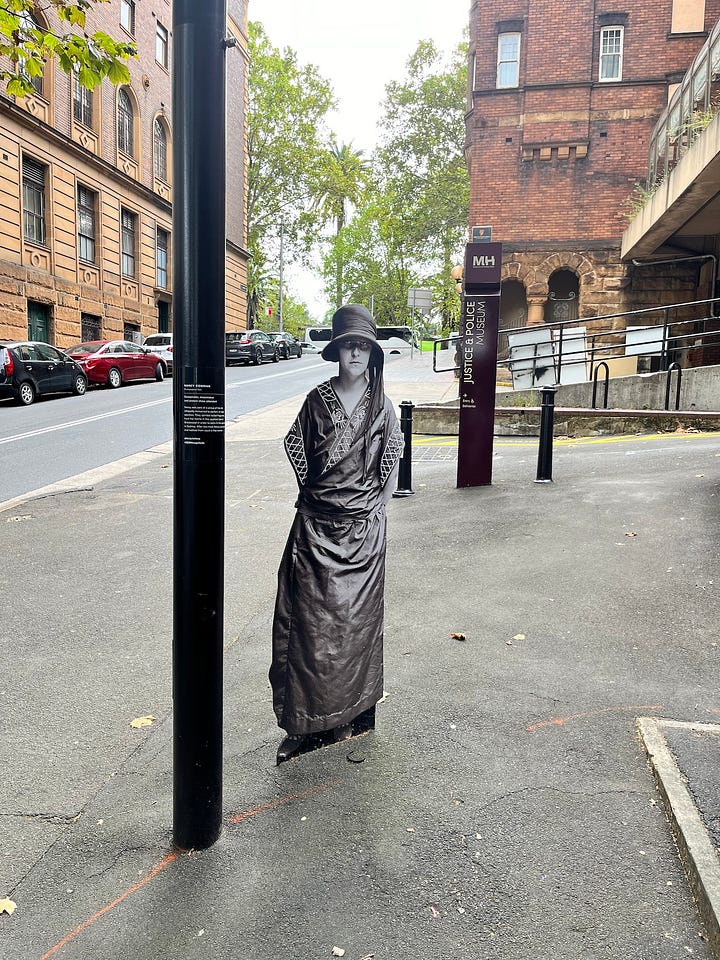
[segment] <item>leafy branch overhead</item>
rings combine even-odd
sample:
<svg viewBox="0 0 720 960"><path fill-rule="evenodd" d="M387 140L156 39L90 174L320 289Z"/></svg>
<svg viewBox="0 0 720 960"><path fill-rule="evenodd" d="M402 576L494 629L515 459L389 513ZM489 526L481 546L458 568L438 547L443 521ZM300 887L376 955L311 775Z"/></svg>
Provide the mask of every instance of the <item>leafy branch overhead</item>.
<svg viewBox="0 0 720 960"><path fill-rule="evenodd" d="M42 5L29 0L0 0L0 53L11 61L12 67L0 70L0 80L7 80L7 94L23 97L34 93L33 79L41 76L47 60L54 58L63 72L76 74L80 84L92 90L105 79L116 85L130 82L130 75L125 61L138 55L134 44L115 40L103 31L87 32L86 16L96 3L104 3L110 0L48 0Z"/></svg>

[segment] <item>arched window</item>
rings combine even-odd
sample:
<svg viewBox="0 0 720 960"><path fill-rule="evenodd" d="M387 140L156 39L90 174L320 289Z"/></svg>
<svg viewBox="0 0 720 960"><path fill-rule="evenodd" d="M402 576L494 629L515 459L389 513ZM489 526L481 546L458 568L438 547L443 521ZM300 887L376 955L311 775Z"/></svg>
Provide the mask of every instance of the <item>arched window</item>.
<svg viewBox="0 0 720 960"><path fill-rule="evenodd" d="M160 119L156 118L154 123L153 132L154 160L154 170L156 178L168 181L167 137L164 125Z"/></svg>
<svg viewBox="0 0 720 960"><path fill-rule="evenodd" d="M118 150L129 156L134 156L134 121L132 104L129 96L125 89L120 89L118 93L117 124Z"/></svg>
<svg viewBox="0 0 720 960"><path fill-rule="evenodd" d="M21 25L19 32L19 43L20 55L18 59L18 71L26 77L32 85L36 94L43 97L43 78L42 73L35 75L29 73L28 66L28 60L22 56L23 39L32 39L33 35L32 31L36 31L40 29L40 25L29 11L21 11L19 14Z"/></svg>
<svg viewBox="0 0 720 960"><path fill-rule="evenodd" d="M544 318L545 322L575 321L578 317L579 280L574 271L566 268L554 271L551 275L548 282L549 292L548 299L545 305Z"/></svg>

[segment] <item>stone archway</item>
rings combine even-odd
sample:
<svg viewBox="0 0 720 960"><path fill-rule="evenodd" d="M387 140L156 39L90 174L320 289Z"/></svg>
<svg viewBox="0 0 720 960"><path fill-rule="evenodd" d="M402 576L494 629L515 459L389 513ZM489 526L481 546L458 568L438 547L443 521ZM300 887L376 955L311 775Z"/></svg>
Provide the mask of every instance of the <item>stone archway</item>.
<svg viewBox="0 0 720 960"><path fill-rule="evenodd" d="M565 268L553 271L548 280L548 298L545 304L544 313L544 322L549 323L578 320L580 281L576 272Z"/></svg>
<svg viewBox="0 0 720 960"><path fill-rule="evenodd" d="M501 282L500 312L498 346L498 359L505 359L508 351L508 340L504 330L527 326L528 318L528 304L525 285L519 278L509 277Z"/></svg>

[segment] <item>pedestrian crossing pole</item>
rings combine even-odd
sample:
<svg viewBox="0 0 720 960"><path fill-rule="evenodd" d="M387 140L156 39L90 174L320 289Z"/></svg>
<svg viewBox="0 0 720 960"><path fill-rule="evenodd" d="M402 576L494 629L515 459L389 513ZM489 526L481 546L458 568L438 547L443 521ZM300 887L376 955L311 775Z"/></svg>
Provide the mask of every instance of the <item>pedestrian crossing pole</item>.
<svg viewBox="0 0 720 960"><path fill-rule="evenodd" d="M174 137L173 149L174 431L173 688L173 840L180 849L201 849L211 846L220 835L222 812L222 672L224 594L225 284L225 90L226 13L225 0L174 0L172 85Z"/></svg>

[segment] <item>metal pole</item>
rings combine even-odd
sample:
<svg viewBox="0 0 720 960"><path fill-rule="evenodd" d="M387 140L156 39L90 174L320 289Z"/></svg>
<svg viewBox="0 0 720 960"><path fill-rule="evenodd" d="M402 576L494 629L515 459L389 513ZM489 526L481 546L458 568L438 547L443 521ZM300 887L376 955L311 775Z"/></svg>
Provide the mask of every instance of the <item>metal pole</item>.
<svg viewBox="0 0 720 960"><path fill-rule="evenodd" d="M414 494L412 487L412 419L414 406L412 402L405 400L400 403L400 426L404 441L404 448L399 467L397 488L393 493L393 497L406 497Z"/></svg>
<svg viewBox="0 0 720 960"><path fill-rule="evenodd" d="M172 71L174 136L173 261L175 330L174 409L174 444L173 687L174 709L173 750L173 840L180 849L206 848L220 836L222 807L222 691L224 543L224 440L225 408L224 329L225 305L225 0L175 0L173 7L174 54Z"/></svg>
<svg viewBox="0 0 720 960"><path fill-rule="evenodd" d="M535 482L542 483L552 482L553 431L554 421L554 402L556 387L552 386L545 386L541 388L541 415L539 441L538 455L537 474Z"/></svg>
<svg viewBox="0 0 720 960"><path fill-rule="evenodd" d="M284 251L283 247L284 235L284 221L281 217L280 224L280 240L279 263L279 290L278 313L279 331L283 332L283 282L284 260Z"/></svg>

